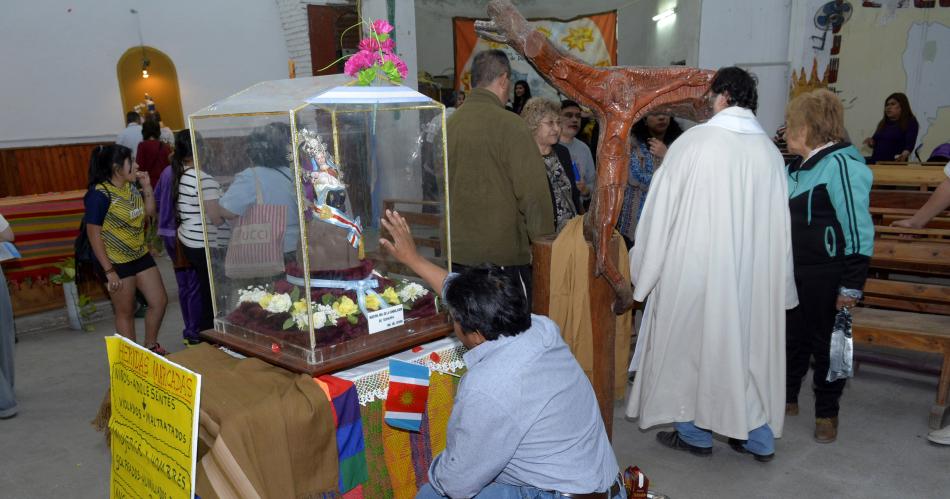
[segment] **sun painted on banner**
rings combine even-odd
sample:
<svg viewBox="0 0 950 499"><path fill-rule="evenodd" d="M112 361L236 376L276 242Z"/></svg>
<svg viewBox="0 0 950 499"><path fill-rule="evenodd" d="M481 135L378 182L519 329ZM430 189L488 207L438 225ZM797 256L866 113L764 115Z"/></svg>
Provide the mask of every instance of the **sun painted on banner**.
<svg viewBox="0 0 950 499"><path fill-rule="evenodd" d="M390 358L389 386L385 406L385 422L393 427L414 431L419 431L428 400L429 375L430 375L428 367L410 363Z"/></svg>

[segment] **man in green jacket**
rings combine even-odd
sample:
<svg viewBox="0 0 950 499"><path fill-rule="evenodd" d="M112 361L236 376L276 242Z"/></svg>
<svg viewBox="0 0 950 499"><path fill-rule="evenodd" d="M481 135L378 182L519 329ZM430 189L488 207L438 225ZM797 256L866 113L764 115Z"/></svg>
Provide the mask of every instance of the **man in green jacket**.
<svg viewBox="0 0 950 499"><path fill-rule="evenodd" d="M487 50L476 55L472 65L472 92L447 122L448 162L453 270L488 262L500 266L521 280L530 304L531 292L531 241L554 232L553 210L544 162L525 122L517 115L503 108L509 92L511 69L507 56L501 50Z"/></svg>

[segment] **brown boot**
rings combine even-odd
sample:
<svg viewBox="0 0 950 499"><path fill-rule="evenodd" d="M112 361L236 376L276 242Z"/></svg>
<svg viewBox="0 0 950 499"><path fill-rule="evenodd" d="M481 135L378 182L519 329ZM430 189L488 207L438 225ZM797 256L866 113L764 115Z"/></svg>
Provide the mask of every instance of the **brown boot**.
<svg viewBox="0 0 950 499"><path fill-rule="evenodd" d="M797 416L799 413L799 407L798 403L787 403L785 407L785 416Z"/></svg>
<svg viewBox="0 0 950 499"><path fill-rule="evenodd" d="M834 417L830 418L816 418L816 427L814 435L816 441L820 443L830 443L836 441L838 422L838 417Z"/></svg>

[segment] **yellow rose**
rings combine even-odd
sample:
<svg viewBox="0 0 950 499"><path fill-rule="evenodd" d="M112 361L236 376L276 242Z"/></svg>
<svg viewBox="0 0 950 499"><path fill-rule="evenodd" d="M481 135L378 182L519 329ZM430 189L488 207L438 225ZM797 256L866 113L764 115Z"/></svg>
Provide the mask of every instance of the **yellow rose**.
<svg viewBox="0 0 950 499"><path fill-rule="evenodd" d="M342 296L338 301L333 304L333 308L339 316L346 316L354 314L358 312L359 310L358 306L353 301L353 300L346 296Z"/></svg>
<svg viewBox="0 0 950 499"><path fill-rule="evenodd" d="M382 293L382 297L388 302L393 305L397 305L401 303L396 292L393 287L389 287Z"/></svg>
<svg viewBox="0 0 950 499"><path fill-rule="evenodd" d="M298 314L302 314L306 312L308 308L305 300L298 300L298 301L294 303L293 308L294 312Z"/></svg>
<svg viewBox="0 0 950 499"><path fill-rule="evenodd" d="M273 295L271 294L264 294L260 299L258 303L263 308L267 308L273 297Z"/></svg>
<svg viewBox="0 0 950 499"><path fill-rule="evenodd" d="M380 308L380 302L379 298L375 295L366 295L365 301L367 309L372 310L376 310Z"/></svg>

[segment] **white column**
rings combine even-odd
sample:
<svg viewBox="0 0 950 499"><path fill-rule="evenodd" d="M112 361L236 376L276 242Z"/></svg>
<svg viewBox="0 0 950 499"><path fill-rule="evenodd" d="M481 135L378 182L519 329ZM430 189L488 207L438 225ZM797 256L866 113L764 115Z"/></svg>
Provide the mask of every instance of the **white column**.
<svg viewBox="0 0 950 499"><path fill-rule="evenodd" d="M402 84L413 89L418 89L418 64L416 40L415 0L395 0L395 18L393 23L395 28L396 50L397 55L405 62L408 68L408 74ZM387 0L364 0L361 4L361 15L364 21L370 23L376 19L383 19L388 20L387 11Z"/></svg>

